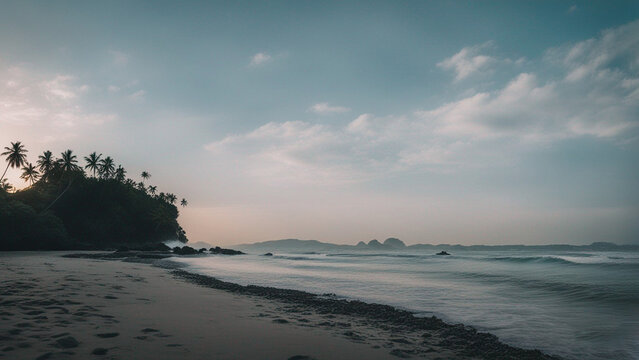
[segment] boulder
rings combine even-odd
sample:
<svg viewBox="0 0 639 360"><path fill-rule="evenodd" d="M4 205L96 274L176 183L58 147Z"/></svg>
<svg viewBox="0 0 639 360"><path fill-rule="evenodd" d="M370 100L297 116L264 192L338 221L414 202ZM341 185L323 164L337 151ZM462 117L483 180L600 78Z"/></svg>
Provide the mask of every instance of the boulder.
<svg viewBox="0 0 639 360"><path fill-rule="evenodd" d="M193 248L188 246L181 247L183 248L177 247L173 248L173 252L179 255L191 255L196 254L199 252Z"/></svg>
<svg viewBox="0 0 639 360"><path fill-rule="evenodd" d="M225 249L221 248L218 246L214 247L216 248L212 248L209 250L212 254L231 255L241 255L246 253L243 253L243 252L231 249Z"/></svg>

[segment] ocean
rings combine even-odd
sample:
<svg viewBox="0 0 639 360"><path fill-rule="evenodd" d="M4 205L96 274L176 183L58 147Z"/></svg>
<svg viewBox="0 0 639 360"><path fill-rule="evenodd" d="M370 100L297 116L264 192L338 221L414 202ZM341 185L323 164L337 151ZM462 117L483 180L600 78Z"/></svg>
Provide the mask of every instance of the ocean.
<svg viewBox="0 0 639 360"><path fill-rule="evenodd" d="M570 359L639 359L639 252L586 252L492 251L458 251L449 256L438 256L433 253L377 252L344 252L293 254L277 253L273 256L250 255L236 256L206 255L173 259L188 265L186 270L244 285L251 284L301 290L320 294L331 293L341 297L385 304L413 311L418 316L437 316L450 323L461 323L495 334L504 342L519 347L534 348Z"/></svg>

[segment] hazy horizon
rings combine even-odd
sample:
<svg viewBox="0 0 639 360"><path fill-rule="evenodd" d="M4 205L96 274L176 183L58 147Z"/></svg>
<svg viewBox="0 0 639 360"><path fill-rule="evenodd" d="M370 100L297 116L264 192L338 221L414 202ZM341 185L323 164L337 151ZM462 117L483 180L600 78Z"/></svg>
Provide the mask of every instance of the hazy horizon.
<svg viewBox="0 0 639 360"><path fill-rule="evenodd" d="M29 163L46 149L57 155L69 148L81 159L93 151L112 156L136 180L144 169L153 175L148 182L189 201L178 217L190 241L225 246L288 238L311 239L343 245L395 236L408 244L588 244L599 241L639 245L639 2L621 1L615 3L575 1L501 2L205 2L69 2L55 3L24 1L0 4L0 148L20 140L28 150ZM8 169L8 181L19 188L26 186L17 169Z"/></svg>

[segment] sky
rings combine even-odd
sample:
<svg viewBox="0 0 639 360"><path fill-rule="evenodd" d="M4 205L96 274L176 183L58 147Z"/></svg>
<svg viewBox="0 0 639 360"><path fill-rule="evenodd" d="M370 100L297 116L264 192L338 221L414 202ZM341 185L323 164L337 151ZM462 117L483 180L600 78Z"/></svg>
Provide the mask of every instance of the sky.
<svg viewBox="0 0 639 360"><path fill-rule="evenodd" d="M396 236L407 243L496 244L586 244L596 241L639 244L639 1L539 1L235 1L221 2L103 1L0 1L0 146L22 140L32 163L44 149L59 153L69 148L82 157L93 151L114 157L136 181L144 169L153 175L149 182L190 201L178 218L191 240L224 246L283 238L311 239L348 244ZM8 172L9 181L20 188L26 186L15 169Z"/></svg>

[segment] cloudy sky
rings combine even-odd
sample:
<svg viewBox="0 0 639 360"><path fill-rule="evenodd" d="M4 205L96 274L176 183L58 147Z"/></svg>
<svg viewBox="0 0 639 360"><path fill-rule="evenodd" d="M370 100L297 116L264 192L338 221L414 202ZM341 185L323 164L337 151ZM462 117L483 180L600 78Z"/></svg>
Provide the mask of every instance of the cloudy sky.
<svg viewBox="0 0 639 360"><path fill-rule="evenodd" d="M588 243L599 240L639 244L639 2L593 2L568 1L490 2L367 1L363 2L273 1L256 2L4 1L0 3L0 145L19 140L28 147L30 161L47 148L58 154L69 147L82 156L94 151L112 156L133 175L148 170L159 189L186 197L191 205L181 210L180 220L192 240L224 245L283 238L300 238L345 243L395 236L409 243L507 244ZM24 187L16 171L9 171L10 182Z"/></svg>

